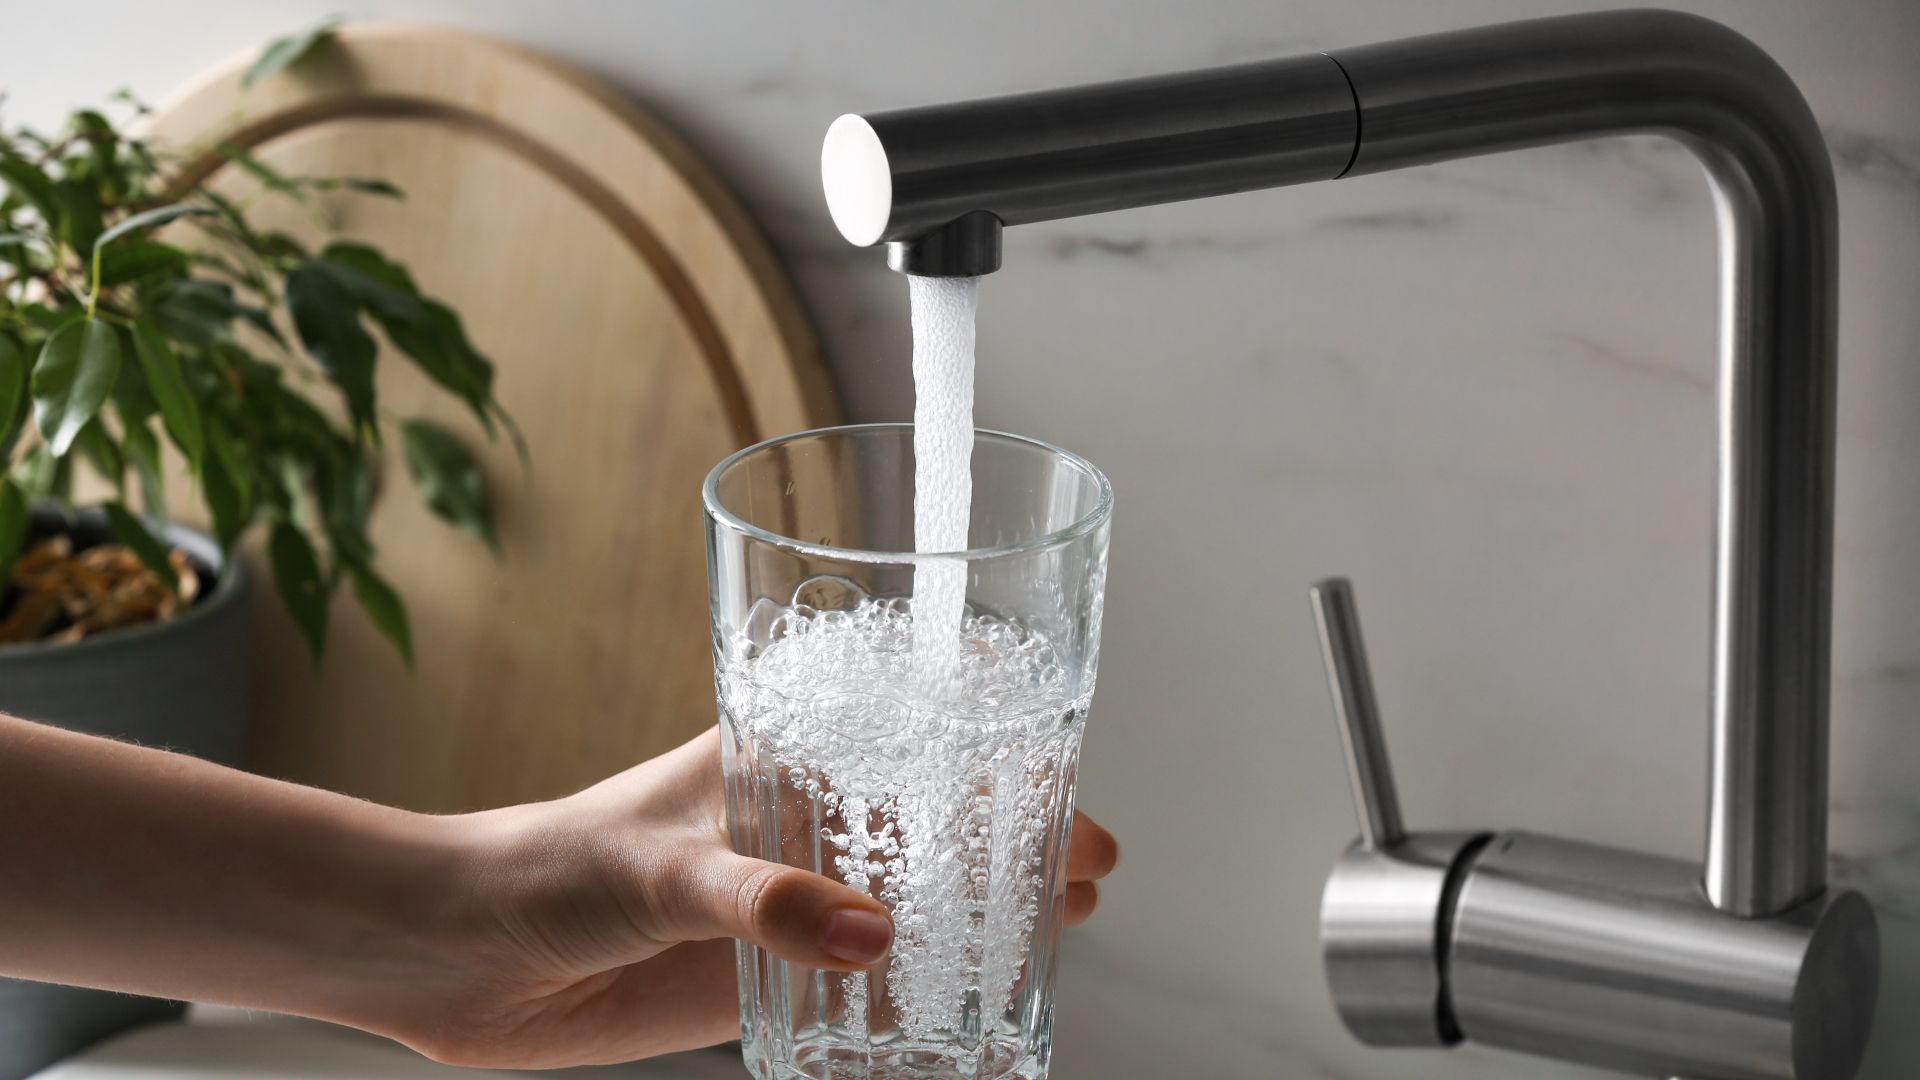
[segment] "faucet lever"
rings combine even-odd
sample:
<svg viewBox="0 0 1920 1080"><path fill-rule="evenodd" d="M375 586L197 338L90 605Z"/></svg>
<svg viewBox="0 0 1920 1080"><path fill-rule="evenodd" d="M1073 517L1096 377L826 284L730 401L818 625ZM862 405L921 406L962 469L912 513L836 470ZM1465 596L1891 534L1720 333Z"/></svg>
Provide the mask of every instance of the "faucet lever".
<svg viewBox="0 0 1920 1080"><path fill-rule="evenodd" d="M1339 727L1365 849L1381 849L1399 844L1406 836L1378 711L1351 583L1341 576L1318 581L1310 590L1335 716Z"/></svg>

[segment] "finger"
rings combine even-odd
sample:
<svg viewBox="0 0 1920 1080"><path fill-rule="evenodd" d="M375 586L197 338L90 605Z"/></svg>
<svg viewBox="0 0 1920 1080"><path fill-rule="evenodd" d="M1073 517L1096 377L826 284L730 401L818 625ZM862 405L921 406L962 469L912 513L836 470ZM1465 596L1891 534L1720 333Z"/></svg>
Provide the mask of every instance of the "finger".
<svg viewBox="0 0 1920 1080"><path fill-rule="evenodd" d="M720 738L717 727L709 728L680 746L603 780L578 796L628 810L636 806L650 804L678 807L723 806Z"/></svg>
<svg viewBox="0 0 1920 1080"><path fill-rule="evenodd" d="M1085 882L1103 878L1113 871L1120 857L1119 847L1113 835L1082 812L1076 811L1072 827L1067 873L1069 882Z"/></svg>
<svg viewBox="0 0 1920 1080"><path fill-rule="evenodd" d="M1070 927L1082 924L1090 917L1098 903L1098 887L1090 882L1070 882L1066 888L1064 919L1065 925Z"/></svg>
<svg viewBox="0 0 1920 1080"><path fill-rule="evenodd" d="M761 946L789 961L817 968L854 971L871 965L884 955L892 939L892 919L880 901L815 873L718 850L703 856L666 888L655 890L656 913L662 927L676 940L691 941L731 936Z"/></svg>

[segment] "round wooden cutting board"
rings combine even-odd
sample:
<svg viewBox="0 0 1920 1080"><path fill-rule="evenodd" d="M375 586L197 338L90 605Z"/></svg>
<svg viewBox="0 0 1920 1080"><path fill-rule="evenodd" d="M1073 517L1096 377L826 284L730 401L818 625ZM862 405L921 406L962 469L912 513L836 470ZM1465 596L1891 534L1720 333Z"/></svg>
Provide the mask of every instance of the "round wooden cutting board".
<svg viewBox="0 0 1920 1080"><path fill-rule="evenodd" d="M523 474L508 443L491 444L469 415L392 353L381 357L379 388L385 410L440 419L482 457L495 494L503 558L428 515L390 446L372 532L383 570L409 603L419 662L412 676L342 588L323 664L316 670L270 588L260 589L250 765L261 771L417 809L450 812L564 794L671 747L715 721L699 482L721 456L764 437L834 421L822 364L800 308L748 220L690 153L642 111L594 80L511 44L431 27L349 27L294 67L243 90L240 77L252 57L237 58L180 93L153 117L155 142L188 152L226 139L288 174L380 177L405 190L404 201L332 192L320 204L341 237L365 239L407 264L421 288L459 311L475 344L497 365L497 395L526 433L534 466ZM254 206L267 223L318 240L327 230L284 200L261 198ZM249 196L258 182L211 152L193 160L224 194ZM197 520L186 485L173 485L185 519Z"/></svg>

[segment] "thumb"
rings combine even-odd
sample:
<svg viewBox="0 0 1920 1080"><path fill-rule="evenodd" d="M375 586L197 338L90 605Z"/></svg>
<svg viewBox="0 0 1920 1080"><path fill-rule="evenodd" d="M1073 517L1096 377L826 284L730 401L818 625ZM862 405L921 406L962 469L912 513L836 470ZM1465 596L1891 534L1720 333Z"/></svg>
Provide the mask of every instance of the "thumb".
<svg viewBox="0 0 1920 1080"><path fill-rule="evenodd" d="M677 939L692 940L732 937L757 945L791 962L817 968L850 970L868 967L884 956L892 940L892 920L886 907L874 898L807 870L754 859L722 849L692 865L678 888L666 890L659 918Z"/></svg>

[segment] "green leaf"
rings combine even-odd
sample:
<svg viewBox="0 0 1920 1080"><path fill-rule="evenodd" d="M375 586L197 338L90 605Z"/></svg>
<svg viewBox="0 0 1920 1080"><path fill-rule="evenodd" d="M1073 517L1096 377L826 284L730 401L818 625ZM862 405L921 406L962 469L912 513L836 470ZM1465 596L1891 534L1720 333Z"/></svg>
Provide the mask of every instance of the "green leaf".
<svg viewBox="0 0 1920 1080"><path fill-rule="evenodd" d="M87 178L93 181L98 189L110 198L118 198L125 192L126 186L117 158L119 135L109 121L96 110L84 109L73 113L72 124L74 133L86 141L89 158Z"/></svg>
<svg viewBox="0 0 1920 1080"><path fill-rule="evenodd" d="M314 532L317 527L308 493L309 489L309 464L296 453L270 454L269 467L278 483L273 492L276 507L284 509L295 526L303 532ZM336 551L335 560L337 565L339 555Z"/></svg>
<svg viewBox="0 0 1920 1080"><path fill-rule="evenodd" d="M382 196L402 200L406 197L404 191L394 184L383 179L346 177L306 177L295 179L289 182L317 191L331 191L343 189L359 193Z"/></svg>
<svg viewBox="0 0 1920 1080"><path fill-rule="evenodd" d="M348 178L343 181L345 188L360 193L377 195L404 200L406 196L404 191L389 181L375 178Z"/></svg>
<svg viewBox="0 0 1920 1080"><path fill-rule="evenodd" d="M304 31L271 41L244 75L241 83L248 88L297 62L309 53L319 44L332 36L336 27L343 21L343 16L331 15Z"/></svg>
<svg viewBox="0 0 1920 1080"><path fill-rule="evenodd" d="M286 195L305 205L311 205L311 192L324 192L344 189L358 193L405 199L404 192L389 181L373 178L289 176L263 161L249 150L231 143L221 142L215 149L229 161L259 181L264 188Z"/></svg>
<svg viewBox="0 0 1920 1080"><path fill-rule="evenodd" d="M105 503L102 508L112 531L117 538L138 556L142 563L165 583L169 590L178 593L179 580L169 561L166 548L131 511L118 501Z"/></svg>
<svg viewBox="0 0 1920 1080"><path fill-rule="evenodd" d="M328 263L348 268L384 287L412 298L418 298L418 289L403 265L387 258L383 253L367 245L341 241L327 245L320 256ZM344 283L359 293L363 288L352 275L342 277ZM373 303L372 296L362 296L364 302Z"/></svg>
<svg viewBox="0 0 1920 1080"><path fill-rule="evenodd" d="M54 184L54 200L58 212L55 228L56 235L73 250L84 254L91 251L102 231L102 209L97 188L89 183L71 179L62 179Z"/></svg>
<svg viewBox="0 0 1920 1080"><path fill-rule="evenodd" d="M187 385L178 359L164 338L152 325L142 323L136 326L133 334L136 357L170 436L185 456L192 470L198 472L204 451L205 435L197 402Z"/></svg>
<svg viewBox="0 0 1920 1080"><path fill-rule="evenodd" d="M157 175L161 169L160 163L148 141L138 137L125 139L126 154L129 162L126 168L130 189L136 191L140 189L140 181Z"/></svg>
<svg viewBox="0 0 1920 1080"><path fill-rule="evenodd" d="M437 384L464 400L491 437L493 433L492 397L493 365L469 343L457 315L444 305L421 297L406 269L369 246L337 242L324 250L321 263L378 321L390 340Z"/></svg>
<svg viewBox="0 0 1920 1080"><path fill-rule="evenodd" d="M100 283L103 287L111 287L127 283L165 271L182 270L190 264L191 258L187 252L173 246L151 241L140 241L115 245L102 251Z"/></svg>
<svg viewBox="0 0 1920 1080"><path fill-rule="evenodd" d="M287 304L304 347L342 392L356 427L371 431L376 421L374 380L375 342L360 323L359 305L354 295L338 279L318 262L308 262L287 275L285 286Z"/></svg>
<svg viewBox="0 0 1920 1080"><path fill-rule="evenodd" d="M121 87L109 95L109 100L129 105L137 115L147 115L153 111L151 107L133 91L127 87Z"/></svg>
<svg viewBox="0 0 1920 1080"><path fill-rule="evenodd" d="M268 289L264 276L251 264L243 265L218 253L201 250L190 253L189 258L193 263L210 268L258 293L266 293Z"/></svg>
<svg viewBox="0 0 1920 1080"><path fill-rule="evenodd" d="M12 137L18 142L43 151L52 145L48 137L27 126L23 125L14 132Z"/></svg>
<svg viewBox="0 0 1920 1080"><path fill-rule="evenodd" d="M234 202L212 189L204 187L197 193L205 199L226 222L233 227L240 240L249 246L253 245L255 239L254 234L242 211Z"/></svg>
<svg viewBox="0 0 1920 1080"><path fill-rule="evenodd" d="M427 299L422 305L427 316L423 322L396 322L384 325L396 346L413 359L418 367L436 383L462 399L481 422L491 438L493 432L492 397L494 366L475 349L467 338L457 315L444 305Z"/></svg>
<svg viewBox="0 0 1920 1080"><path fill-rule="evenodd" d="M75 448L102 478L110 482L124 497L125 481L125 463L118 447L107 433L97 416L81 429L75 441Z"/></svg>
<svg viewBox="0 0 1920 1080"><path fill-rule="evenodd" d="M428 508L438 516L483 541L498 555L500 550L490 499L484 477L477 463L451 433L431 421L416 418L402 424L404 461Z"/></svg>
<svg viewBox="0 0 1920 1080"><path fill-rule="evenodd" d="M294 237L282 231L273 231L253 237L252 245L255 251L265 259L276 260L303 261L309 258L306 248Z"/></svg>
<svg viewBox="0 0 1920 1080"><path fill-rule="evenodd" d="M55 457L66 455L82 428L93 418L112 390L121 362L121 348L116 328L97 318L67 324L47 340L31 375L31 389L35 404L39 431Z"/></svg>
<svg viewBox="0 0 1920 1080"><path fill-rule="evenodd" d="M249 393L259 406L255 414L270 440L298 450L305 456L324 456L333 454L337 447L355 445L351 438L340 433L332 421L320 412L301 394L288 390L277 376L282 368L254 361L242 368L242 377L249 386Z"/></svg>
<svg viewBox="0 0 1920 1080"><path fill-rule="evenodd" d="M40 167L12 152L0 152L0 179L5 181L9 189L37 211L46 227L51 230L57 225L59 217L59 205L54 192L53 182Z"/></svg>
<svg viewBox="0 0 1920 1080"><path fill-rule="evenodd" d="M277 590L305 639L316 662L324 649L328 617L328 592L312 545L300 531L288 522L282 521L275 524L269 542L269 557Z"/></svg>
<svg viewBox="0 0 1920 1080"><path fill-rule="evenodd" d="M206 349L214 349L233 344L232 322L237 318L245 319L278 340L278 335L265 311L235 301L232 286L225 282L202 279L181 279L165 282L152 303L154 320L166 336Z"/></svg>
<svg viewBox="0 0 1920 1080"><path fill-rule="evenodd" d="M27 498L21 488L10 478L0 475L0 591L4 591L13 565L23 546L30 522Z"/></svg>
<svg viewBox="0 0 1920 1080"><path fill-rule="evenodd" d="M9 335L0 335L0 467L5 464L20 430L24 427L28 379L30 369L24 349Z"/></svg>
<svg viewBox="0 0 1920 1080"><path fill-rule="evenodd" d="M491 407L494 414L507 430L523 475L530 477L532 470L532 460L529 445L517 422L496 402Z"/></svg>
<svg viewBox="0 0 1920 1080"><path fill-rule="evenodd" d="M124 426L142 424L158 412L158 405L154 399L147 379L138 365L123 363L120 374L110 398L110 402L118 414Z"/></svg>
<svg viewBox="0 0 1920 1080"><path fill-rule="evenodd" d="M54 500L63 503L70 503L72 499L73 460L71 457L53 458L49 455L52 465L47 481L46 492L38 498Z"/></svg>
<svg viewBox="0 0 1920 1080"><path fill-rule="evenodd" d="M69 323L76 323L84 317L80 310L70 307L53 307L40 303L29 303L19 308L20 313L27 324L43 334L50 335Z"/></svg>
<svg viewBox="0 0 1920 1080"><path fill-rule="evenodd" d="M314 468L313 489L320 506L327 536L338 559L349 565L370 565L375 552L366 536L367 522L374 492L373 475L363 448L327 432L319 437L311 458Z"/></svg>
<svg viewBox="0 0 1920 1080"><path fill-rule="evenodd" d="M236 302L233 306L235 316L244 320L265 336L277 342L284 342L279 330L274 324L270 313L263 308Z"/></svg>
<svg viewBox="0 0 1920 1080"><path fill-rule="evenodd" d="M259 181L267 189L285 194L303 202L308 199L300 181L286 176L262 161L247 149L231 143L221 142L216 148L221 155Z"/></svg>
<svg viewBox="0 0 1920 1080"><path fill-rule="evenodd" d="M117 239L137 230L158 228L184 216L207 216L217 213L213 207L197 204L177 203L159 207L129 216L99 235L92 245L97 248L105 247Z"/></svg>
<svg viewBox="0 0 1920 1080"><path fill-rule="evenodd" d="M192 278L163 282L149 301L151 320L165 336L203 348L210 348L232 342L231 323L233 318L231 290L225 283Z"/></svg>
<svg viewBox="0 0 1920 1080"><path fill-rule="evenodd" d="M66 459L55 459L43 442L32 447L14 469L14 477L30 503L50 498L62 490L64 486L61 474L66 470Z"/></svg>
<svg viewBox="0 0 1920 1080"><path fill-rule="evenodd" d="M160 467L160 450L158 441L150 429L143 423L124 422L124 433L122 443L122 455L133 466L140 485L143 505L149 517L163 522L167 515L163 474Z"/></svg>
<svg viewBox="0 0 1920 1080"><path fill-rule="evenodd" d="M370 568L360 563L348 563L348 570L355 595L377 629L392 643L403 659L409 671L414 670L414 659L408 615L403 602L393 588Z"/></svg>
<svg viewBox="0 0 1920 1080"><path fill-rule="evenodd" d="M215 439L212 444L212 452L205 454L200 474L202 490L212 519L216 538L224 551L229 551L252 520L251 485L246 471L236 466L234 453L226 449L229 444L225 439Z"/></svg>

